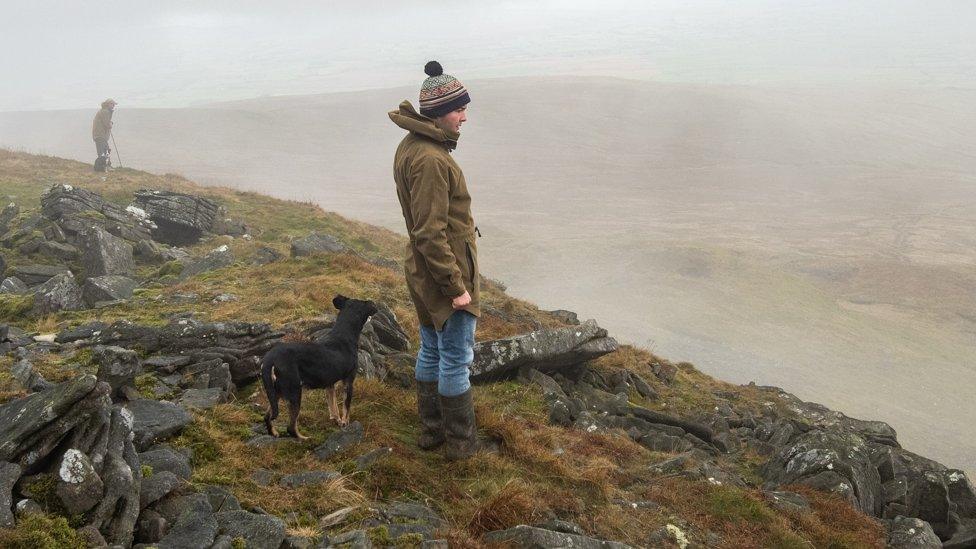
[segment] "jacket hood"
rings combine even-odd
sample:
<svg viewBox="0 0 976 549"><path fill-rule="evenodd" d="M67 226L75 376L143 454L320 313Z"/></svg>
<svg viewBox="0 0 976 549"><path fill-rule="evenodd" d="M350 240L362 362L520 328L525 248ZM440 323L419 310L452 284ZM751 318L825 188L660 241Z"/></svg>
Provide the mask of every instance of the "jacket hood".
<svg viewBox="0 0 976 549"><path fill-rule="evenodd" d="M432 119L419 113L407 99L400 103L398 110L388 112L390 118L395 124L403 129L430 139L441 144L450 149L455 149L460 135L458 132L446 131L436 126Z"/></svg>

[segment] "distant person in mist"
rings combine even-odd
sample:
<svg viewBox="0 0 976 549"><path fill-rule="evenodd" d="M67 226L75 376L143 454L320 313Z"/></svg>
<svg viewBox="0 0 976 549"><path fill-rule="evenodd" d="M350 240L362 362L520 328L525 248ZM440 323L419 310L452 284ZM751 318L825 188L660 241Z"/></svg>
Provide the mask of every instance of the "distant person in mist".
<svg viewBox="0 0 976 549"><path fill-rule="evenodd" d="M450 154L457 146L470 98L466 88L454 77L444 73L439 62L431 61L423 68L427 76L420 90L419 113L407 99L388 115L396 125L408 132L397 148L394 160L394 179L410 242L404 266L407 285L419 318L421 346L416 361L418 411L422 430L418 445L425 450L432 450L443 445L448 460L465 459L484 446L477 436L470 378L476 324L479 316L479 278L475 228L470 207L471 200L462 171Z"/></svg>
<svg viewBox="0 0 976 549"><path fill-rule="evenodd" d="M92 137L95 143L98 158L106 158L106 163L110 163L108 157L110 150L108 144L113 125L112 118L117 101L111 99L107 99L101 103L101 108L96 114L93 121L92 132Z"/></svg>

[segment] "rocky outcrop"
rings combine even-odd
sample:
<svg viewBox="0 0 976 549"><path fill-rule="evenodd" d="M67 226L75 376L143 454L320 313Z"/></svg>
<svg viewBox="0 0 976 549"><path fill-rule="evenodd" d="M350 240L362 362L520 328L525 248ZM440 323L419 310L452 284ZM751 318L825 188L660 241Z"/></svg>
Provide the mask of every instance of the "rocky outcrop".
<svg viewBox="0 0 976 549"><path fill-rule="evenodd" d="M139 458L131 441L133 418L125 409L112 405L109 395L110 388L89 375L83 375L45 390L0 406L0 462L16 463L22 476L32 479L52 477L55 485L54 492L65 509L82 517L87 525L100 532L108 542L127 546L132 543L135 524L139 511L141 472Z"/></svg>
<svg viewBox="0 0 976 549"><path fill-rule="evenodd" d="M477 343L475 347L475 356L471 368L471 378L473 382L483 382L514 376L521 367L527 366L542 372L552 372L577 365L615 351L618 343L592 320L588 320L579 326L537 331L527 334L499 340Z"/></svg>
<svg viewBox="0 0 976 549"><path fill-rule="evenodd" d="M214 201L207 198L175 192L155 190L140 190L135 193L134 204L143 210L156 227L152 231L153 239L168 244L179 246L197 243L204 234L211 232L220 213L219 205Z"/></svg>
<svg viewBox="0 0 976 549"><path fill-rule="evenodd" d="M179 433L192 421L192 417L182 406L168 402L145 399L126 402L125 407L133 419L132 432L134 436L133 441L137 449L144 450L156 443L167 439Z"/></svg>

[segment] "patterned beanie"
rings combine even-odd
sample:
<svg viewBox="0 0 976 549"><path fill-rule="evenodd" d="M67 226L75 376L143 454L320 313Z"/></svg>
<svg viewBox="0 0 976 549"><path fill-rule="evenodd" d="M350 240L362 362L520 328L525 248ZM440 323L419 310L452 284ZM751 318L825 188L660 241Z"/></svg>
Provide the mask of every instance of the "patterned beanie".
<svg viewBox="0 0 976 549"><path fill-rule="evenodd" d="M429 76L423 83L420 93L420 114L432 118L438 118L469 103L470 99L468 92L461 82L452 76L443 73L441 65L436 61L430 61L424 66L425 73Z"/></svg>

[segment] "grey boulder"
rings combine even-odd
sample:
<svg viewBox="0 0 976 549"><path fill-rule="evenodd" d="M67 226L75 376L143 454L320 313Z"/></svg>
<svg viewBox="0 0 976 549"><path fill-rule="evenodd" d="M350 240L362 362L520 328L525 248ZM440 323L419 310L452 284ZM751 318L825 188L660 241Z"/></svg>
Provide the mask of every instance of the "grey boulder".
<svg viewBox="0 0 976 549"><path fill-rule="evenodd" d="M521 367L528 366L543 372L550 372L585 362L616 351L619 345L593 320L588 320L581 325L562 328L541 330L518 336L498 340L476 343L474 350L475 355L471 368L471 381L476 382L488 381L513 376Z"/></svg>
<svg viewBox="0 0 976 549"><path fill-rule="evenodd" d="M134 271L133 248L129 243L98 226L93 226L84 234L82 263L87 277L94 277L106 275L131 275Z"/></svg>
<svg viewBox="0 0 976 549"><path fill-rule="evenodd" d="M92 308L97 302L123 300L131 298L135 289L138 288L138 282L128 277L120 275L105 275L86 279L82 287L82 293L85 303Z"/></svg>
<svg viewBox="0 0 976 549"><path fill-rule="evenodd" d="M54 276L45 282L35 290L33 310L34 314L47 314L62 311L80 310L85 308L81 289L70 272L64 272Z"/></svg>

